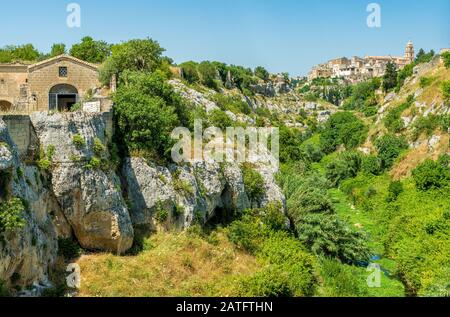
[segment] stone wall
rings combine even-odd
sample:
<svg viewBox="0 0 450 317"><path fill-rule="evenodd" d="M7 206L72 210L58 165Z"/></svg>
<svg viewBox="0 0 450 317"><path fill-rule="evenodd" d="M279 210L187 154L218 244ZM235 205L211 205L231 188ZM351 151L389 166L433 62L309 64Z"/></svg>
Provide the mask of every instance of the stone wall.
<svg viewBox="0 0 450 317"><path fill-rule="evenodd" d="M9 115L5 116L1 116L7 127L10 136L12 140L17 147L19 155L22 156L27 155L29 151L33 151L33 148L36 147L34 133L29 116L21 115Z"/></svg>
<svg viewBox="0 0 450 317"><path fill-rule="evenodd" d="M26 84L27 76L27 66L18 66L12 65L8 66L6 65L0 67L0 101L6 101L13 104L19 99L20 95L20 86Z"/></svg>
<svg viewBox="0 0 450 317"><path fill-rule="evenodd" d="M80 62L67 58L62 58L40 65L38 64L29 69L29 82L31 93L36 95L37 99L36 105L37 109L31 109L38 111L47 111L49 103L49 92L51 88L59 84L66 84L74 86L78 91L80 98L83 98L88 90L101 86L98 77L98 70L82 62ZM59 77L59 67L67 67L68 71L67 77Z"/></svg>
<svg viewBox="0 0 450 317"><path fill-rule="evenodd" d="M11 138L17 147L18 152L21 157L30 157L34 155L39 148L39 141L38 141L29 115L6 115L0 117L5 123ZM104 119L105 127L106 137L110 142L114 133L113 115L112 112L106 112L101 114L103 121Z"/></svg>

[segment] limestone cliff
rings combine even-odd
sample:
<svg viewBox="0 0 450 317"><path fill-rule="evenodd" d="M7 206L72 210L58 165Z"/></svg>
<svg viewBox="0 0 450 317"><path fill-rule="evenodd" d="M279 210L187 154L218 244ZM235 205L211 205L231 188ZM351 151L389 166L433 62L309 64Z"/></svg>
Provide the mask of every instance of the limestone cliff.
<svg viewBox="0 0 450 317"><path fill-rule="evenodd" d="M27 287L35 282L37 288L50 286L48 276L58 256L58 238L71 238L86 250L111 252L122 254L132 247L136 230L143 228L152 230L185 229L196 223L204 224L217 216L219 211L231 212L245 210L251 206L244 185L243 174L238 164L197 163L190 165L177 165L159 166L155 163L139 157L122 158L121 168L111 163L111 157L108 150L111 140L111 119L103 114L71 113L35 113L30 116L31 133L29 150L19 154L4 122L0 118L0 204L12 197L22 198L26 207L22 214L25 221L25 227L0 233L0 281L5 281L8 287ZM265 194L259 203L260 207L275 201L284 206L284 197L275 182L275 172L266 166L255 166L264 178Z"/></svg>

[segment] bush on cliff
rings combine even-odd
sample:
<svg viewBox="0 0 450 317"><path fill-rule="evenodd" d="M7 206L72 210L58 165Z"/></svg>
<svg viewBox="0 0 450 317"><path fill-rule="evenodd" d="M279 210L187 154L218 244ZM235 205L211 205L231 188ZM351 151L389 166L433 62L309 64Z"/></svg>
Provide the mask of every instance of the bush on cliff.
<svg viewBox="0 0 450 317"><path fill-rule="evenodd" d="M173 141L170 136L173 129L183 123L187 124L186 108L181 99L173 90L171 86L166 82L166 78L163 73L158 71L153 73L135 72L125 72L123 75L124 84L119 87L113 98L115 105L115 113L120 136L129 151L136 152L143 152L157 157L164 158L169 154Z"/></svg>

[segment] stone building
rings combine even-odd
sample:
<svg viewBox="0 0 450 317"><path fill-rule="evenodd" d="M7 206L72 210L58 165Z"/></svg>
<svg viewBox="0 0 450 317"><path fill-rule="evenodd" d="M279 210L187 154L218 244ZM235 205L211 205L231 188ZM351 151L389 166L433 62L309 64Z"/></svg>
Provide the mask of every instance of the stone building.
<svg viewBox="0 0 450 317"><path fill-rule="evenodd" d="M385 73L387 64L390 62L396 65L397 69L402 69L407 65L414 61L415 55L414 46L412 42L408 42L406 47L404 56L366 56L362 58L355 56L351 60L345 57L334 59L314 67L308 75L308 80L312 80L319 77L330 78L342 78L352 82L357 82L371 78L383 76Z"/></svg>
<svg viewBox="0 0 450 317"><path fill-rule="evenodd" d="M73 105L87 101L97 102L97 108L107 111L110 104L107 99L107 94L99 94L101 85L97 66L67 55L61 55L32 65L18 64L0 64L0 112L5 113L28 113L36 111L69 111Z"/></svg>

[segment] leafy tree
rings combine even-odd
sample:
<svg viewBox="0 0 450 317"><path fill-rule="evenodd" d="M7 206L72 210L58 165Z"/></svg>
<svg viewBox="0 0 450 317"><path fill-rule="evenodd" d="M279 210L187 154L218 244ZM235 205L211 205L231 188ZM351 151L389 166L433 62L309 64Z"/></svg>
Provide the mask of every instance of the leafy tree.
<svg viewBox="0 0 450 317"><path fill-rule="evenodd" d="M427 63L431 61L431 60L435 55L435 54L434 50L432 50L428 53L424 53L426 52L422 49L420 49L416 56L415 63L416 65L422 63Z"/></svg>
<svg viewBox="0 0 450 317"><path fill-rule="evenodd" d="M400 154L404 150L408 149L408 144L403 138L392 135L386 135L379 138L375 141L375 145L378 151L378 156L381 163L381 167L383 170L391 168L395 160Z"/></svg>
<svg viewBox="0 0 450 317"><path fill-rule="evenodd" d="M91 37L87 36L87 37L82 38L81 43L74 44L70 50L70 55L72 56L91 63L101 63L105 61L110 55L111 51L111 45L103 41L96 41Z"/></svg>
<svg viewBox="0 0 450 317"><path fill-rule="evenodd" d="M381 161L378 157L373 155L368 155L370 156L363 156L361 164L361 167L363 172L368 174L379 175L382 173Z"/></svg>
<svg viewBox="0 0 450 317"><path fill-rule="evenodd" d="M180 65L183 71L183 76L185 80L192 84L195 83L199 83L200 81L200 76L198 70L198 64L192 61L190 61L184 63Z"/></svg>
<svg viewBox="0 0 450 317"><path fill-rule="evenodd" d="M388 62L387 66L386 64L386 69L385 74L383 77L383 88L386 93L397 86L397 73L396 66L392 62Z"/></svg>
<svg viewBox="0 0 450 317"><path fill-rule="evenodd" d="M111 49L111 54L103 65L100 73L101 81L105 84L109 83L109 81L114 74L120 78L122 73L126 70L131 71L153 72L159 69L164 70L164 64L167 68L168 61L162 57L162 53L165 51L159 44L159 43L151 39L135 39L121 44L113 45Z"/></svg>
<svg viewBox="0 0 450 317"><path fill-rule="evenodd" d="M200 75L201 84L205 86L213 89L218 90L218 89L220 85L217 79L218 72L214 65L211 63L206 61L201 63L198 66L198 71Z"/></svg>
<svg viewBox="0 0 450 317"><path fill-rule="evenodd" d="M16 61L35 61L39 59L40 53L36 50L32 44L27 44L19 46L7 46L1 49L0 50L0 63L8 63Z"/></svg>
<svg viewBox="0 0 450 317"><path fill-rule="evenodd" d="M326 175L332 186L335 187L339 185L342 181L356 176L361 168L361 154L354 152L345 152L339 156L338 159L331 163L326 167Z"/></svg>
<svg viewBox="0 0 450 317"><path fill-rule="evenodd" d="M301 136L299 132L295 130L289 128L282 124L279 128L280 140L279 138L280 144L280 160L284 163L292 161L297 161L302 159L302 152L300 147L301 145Z"/></svg>
<svg viewBox="0 0 450 317"><path fill-rule="evenodd" d="M268 81L270 76L269 72L263 67L261 66L259 66L255 68L254 72L255 76L256 76L261 79L265 81Z"/></svg>
<svg viewBox="0 0 450 317"><path fill-rule="evenodd" d="M57 43L52 45L50 56L53 57L58 56L64 54L66 54L66 45L62 43Z"/></svg>
<svg viewBox="0 0 450 317"><path fill-rule="evenodd" d="M304 215L296 225L299 240L310 250L318 256L329 257L338 259L346 263L355 263L359 261L364 261L368 260L370 256L370 252L367 247L366 238L364 234L358 231L354 231L350 229L348 224L344 222L335 214L328 215L328 214L315 213Z"/></svg>
<svg viewBox="0 0 450 317"><path fill-rule="evenodd" d="M413 170L412 174L415 182L418 189L425 191L431 189L439 188L450 185L450 169L449 165L450 161L450 157L446 155L442 155L437 162L432 160L427 160L423 163Z"/></svg>
<svg viewBox="0 0 450 317"><path fill-rule="evenodd" d="M120 86L113 98L115 105L115 111L118 129L123 141L129 150L136 151L143 151L160 158L167 158L171 149L173 142L170 136L172 130L179 125L180 120L177 114L182 108L181 101L166 81L164 75L160 72L156 72L151 74L135 72L125 72L123 80L126 84Z"/></svg>
<svg viewBox="0 0 450 317"><path fill-rule="evenodd" d="M395 182L391 182L388 188L388 194L387 201L390 202L396 201L400 194L404 191L403 184L399 181L393 181Z"/></svg>
<svg viewBox="0 0 450 317"><path fill-rule="evenodd" d="M348 112L339 112L332 115L329 120L325 125L321 134L321 142L322 150L326 153L330 153L336 150L339 145L345 145L346 149L350 150L355 148L361 144L367 137L367 128L361 120L352 113Z"/></svg>

